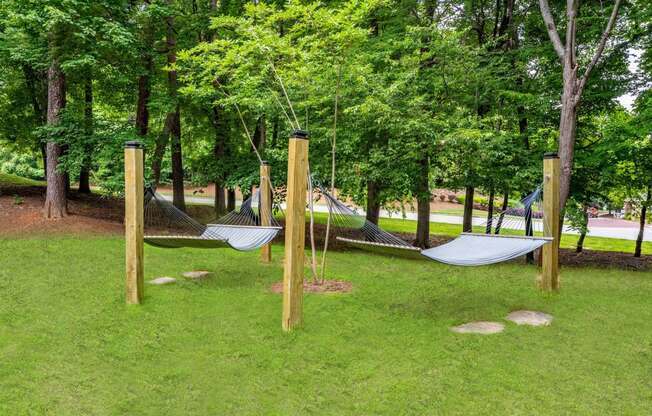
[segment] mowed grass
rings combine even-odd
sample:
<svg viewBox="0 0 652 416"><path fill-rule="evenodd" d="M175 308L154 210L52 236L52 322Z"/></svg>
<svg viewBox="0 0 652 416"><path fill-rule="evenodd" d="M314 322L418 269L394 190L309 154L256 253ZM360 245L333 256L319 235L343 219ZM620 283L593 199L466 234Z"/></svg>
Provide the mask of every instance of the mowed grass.
<svg viewBox="0 0 652 416"><path fill-rule="evenodd" d="M305 295L305 328L289 335L281 331L281 296L268 291L271 284L281 279L281 245L274 246L274 264L261 265L257 254L222 250L168 250L146 247L146 280L156 276L178 276L185 271L202 268L216 273L214 279L200 283L182 281L175 286L147 287L143 306L124 305L124 244L121 238L62 238L0 239L0 415L371 415L421 415L425 414L466 415L652 414L652 331L652 277L647 273L589 269L563 269L560 295L544 295L533 288L537 268L514 263L478 268L457 268L431 262L394 259L354 252L329 253L328 277L352 281L354 292L343 295ZM448 327L472 320L502 320L509 311L524 308L552 313L556 319L550 327L532 328L506 323L505 333L488 336L452 334Z"/></svg>
<svg viewBox="0 0 652 416"><path fill-rule="evenodd" d="M18 176L11 174L0 172L0 188L4 186L13 186L11 187L20 186L45 186L45 182L39 181L34 180Z"/></svg>

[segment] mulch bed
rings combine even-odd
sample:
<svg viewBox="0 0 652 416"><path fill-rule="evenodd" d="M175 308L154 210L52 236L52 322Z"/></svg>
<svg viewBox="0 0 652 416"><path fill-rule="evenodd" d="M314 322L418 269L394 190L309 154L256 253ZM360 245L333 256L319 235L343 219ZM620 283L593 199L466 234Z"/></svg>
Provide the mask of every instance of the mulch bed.
<svg viewBox="0 0 652 416"><path fill-rule="evenodd" d="M316 284L311 281L304 281L304 292L325 294L340 293L349 293L352 289L352 285L349 281L335 280L326 280L321 284ZM276 282L271 287L271 291L278 294L283 293L283 282Z"/></svg>

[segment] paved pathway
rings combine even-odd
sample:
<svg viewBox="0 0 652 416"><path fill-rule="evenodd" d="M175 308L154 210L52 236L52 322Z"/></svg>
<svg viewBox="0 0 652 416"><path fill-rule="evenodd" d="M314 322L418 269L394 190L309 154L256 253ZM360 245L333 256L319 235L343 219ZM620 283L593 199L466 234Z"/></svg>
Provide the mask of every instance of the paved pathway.
<svg viewBox="0 0 652 416"><path fill-rule="evenodd" d="M589 235L597 237L616 238L630 240L636 240L638 233L638 224L631 221L620 220L605 218L596 218L589 221ZM430 214L430 222L450 224L462 224L462 217L456 215ZM198 196L186 196L186 202L194 204L213 205L213 199L210 197ZM402 214L392 213L381 209L380 216L384 218L402 218ZM652 242L652 227L647 227L644 240ZM405 212L405 219L412 220L416 220L418 215L414 212ZM484 218L473 217L473 225L482 225L487 220ZM324 205L314 205L315 212L327 212L327 207ZM577 232L565 226L563 232L566 234L577 234ZM171 195L163 195L166 199L171 200Z"/></svg>

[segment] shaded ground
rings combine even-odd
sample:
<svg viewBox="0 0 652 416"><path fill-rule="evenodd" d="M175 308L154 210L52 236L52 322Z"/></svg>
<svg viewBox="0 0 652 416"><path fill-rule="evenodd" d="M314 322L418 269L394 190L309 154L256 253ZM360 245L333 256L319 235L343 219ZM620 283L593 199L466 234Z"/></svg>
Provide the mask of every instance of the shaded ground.
<svg viewBox="0 0 652 416"><path fill-rule="evenodd" d="M3 187L0 196L0 235L15 237L27 237L33 234L100 235L123 234L123 203L121 199L103 197L98 195L85 195L72 192L69 199L68 208L71 216L57 221L45 220L42 215L42 209L44 198L44 190L40 187ZM613 267L632 270L652 270L652 256L633 257L630 253L586 250L578 255L574 250L562 249L560 253L560 263L566 266ZM207 222L214 218L212 207L204 206L188 206L189 214L202 222ZM350 249L335 239L335 234L344 237L357 238L358 234L353 231L339 230L330 235L329 248L336 251L346 251ZM315 224L315 242L318 249L323 247L326 227L322 224ZM451 237L431 235L431 246L443 244L452 239ZM409 243L414 242L414 233L394 233ZM283 242L283 232L277 237L276 242ZM307 232L306 247L310 247L309 233Z"/></svg>

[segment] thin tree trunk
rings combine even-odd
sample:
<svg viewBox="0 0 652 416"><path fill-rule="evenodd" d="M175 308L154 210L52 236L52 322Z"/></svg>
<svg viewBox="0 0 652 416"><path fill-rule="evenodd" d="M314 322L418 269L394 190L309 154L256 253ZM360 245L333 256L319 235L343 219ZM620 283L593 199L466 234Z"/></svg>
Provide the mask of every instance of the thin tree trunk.
<svg viewBox="0 0 652 416"><path fill-rule="evenodd" d="M80 170L78 192L87 194L91 193L90 182L90 168L92 160L92 154L93 148L91 143L88 143L92 140L93 132L93 90L92 77L88 75L85 80L84 97L84 121L85 139L83 160Z"/></svg>
<svg viewBox="0 0 652 416"><path fill-rule="evenodd" d="M370 180L367 183L367 199L366 216L366 220L376 225L378 225L380 210L380 203L378 197L379 187L376 182Z"/></svg>
<svg viewBox="0 0 652 416"><path fill-rule="evenodd" d="M465 190L465 198L463 218L463 232L472 232L472 228L474 201L474 187L468 185Z"/></svg>
<svg viewBox="0 0 652 416"><path fill-rule="evenodd" d="M153 69L153 62L152 57L148 54L144 59L144 67L145 73L141 74L138 79L138 94L136 116L136 134L143 138L147 136L149 131L149 102L151 94L151 86L150 75Z"/></svg>
<svg viewBox="0 0 652 416"><path fill-rule="evenodd" d="M642 249L642 244L644 240L645 227L646 223L647 209L651 202L652 195L651 194L652 189L648 186L646 200L643 205L641 209L641 213L639 231L636 242L635 250L634 255L636 257L641 257Z"/></svg>
<svg viewBox="0 0 652 416"><path fill-rule="evenodd" d="M226 136L225 138L226 133L224 115L223 109L218 106L213 106L212 111L212 122L215 132L213 152L214 157L217 163L224 163ZM223 174L221 172L219 176L215 178L215 214L219 217L223 216L227 211L225 195L224 180Z"/></svg>
<svg viewBox="0 0 652 416"><path fill-rule="evenodd" d="M39 146L41 153L42 160L43 166L43 178L47 180L47 148L46 143L41 142Z"/></svg>
<svg viewBox="0 0 652 416"><path fill-rule="evenodd" d="M235 210L236 206L236 193L234 189L227 189L227 211L231 212Z"/></svg>
<svg viewBox="0 0 652 416"><path fill-rule="evenodd" d="M157 137L151 163L152 168L153 184L157 188L161 181L162 167L162 162L169 140L170 134L174 121L174 113L168 113L164 122L162 133Z"/></svg>
<svg viewBox="0 0 652 416"><path fill-rule="evenodd" d="M170 144L171 150L172 174L173 205L180 210L185 211L184 177L182 153L180 115L179 106L174 114L174 119L173 128L170 132L171 140Z"/></svg>
<svg viewBox="0 0 652 416"><path fill-rule="evenodd" d="M509 206L509 192L507 191L506 190L503 196L503 203L501 209L500 215L497 222L494 233L497 235L500 234L501 229L505 214Z"/></svg>
<svg viewBox="0 0 652 416"><path fill-rule="evenodd" d="M486 234L491 234L492 230L493 223L494 207L495 192L493 187L490 189L490 193L488 203L487 217Z"/></svg>
<svg viewBox="0 0 652 416"><path fill-rule="evenodd" d="M59 158L62 154L62 148L55 140L49 140L46 145L47 171L46 179L47 185L44 213L45 217L49 219L56 219L68 216L67 207L65 173L59 170ZM58 60L54 59L48 71L48 100L47 123L50 127L59 124L61 112L65 107L66 103L66 89L65 76L60 67Z"/></svg>
<svg viewBox="0 0 652 416"><path fill-rule="evenodd" d="M177 208L185 211L184 178L181 137L181 133L180 106L178 100L178 83L176 70L170 70L168 73L168 93L172 101L175 103L173 112L167 114L171 122L169 131L170 138L172 173L173 205ZM169 67L175 66L177 58L176 51L177 43L175 27L175 17L172 15L167 17L167 31L166 35L167 57L167 63ZM167 5L172 5L172 0L166 0Z"/></svg>
<svg viewBox="0 0 652 416"><path fill-rule="evenodd" d="M342 69L341 63L338 67L338 76L336 86L334 104L333 133L331 144L331 166L330 189L331 195L335 196L336 163L337 137L337 132L338 110L340 89ZM328 250L332 218L332 214L329 210L329 216L328 216L324 243L324 247L322 255L320 284L324 283L325 277L326 261L326 257Z"/></svg>
<svg viewBox="0 0 652 416"><path fill-rule="evenodd" d="M430 248L430 206L431 196L429 184L429 160L427 156L420 161L420 172L417 187L417 225L415 245L421 248Z"/></svg>

